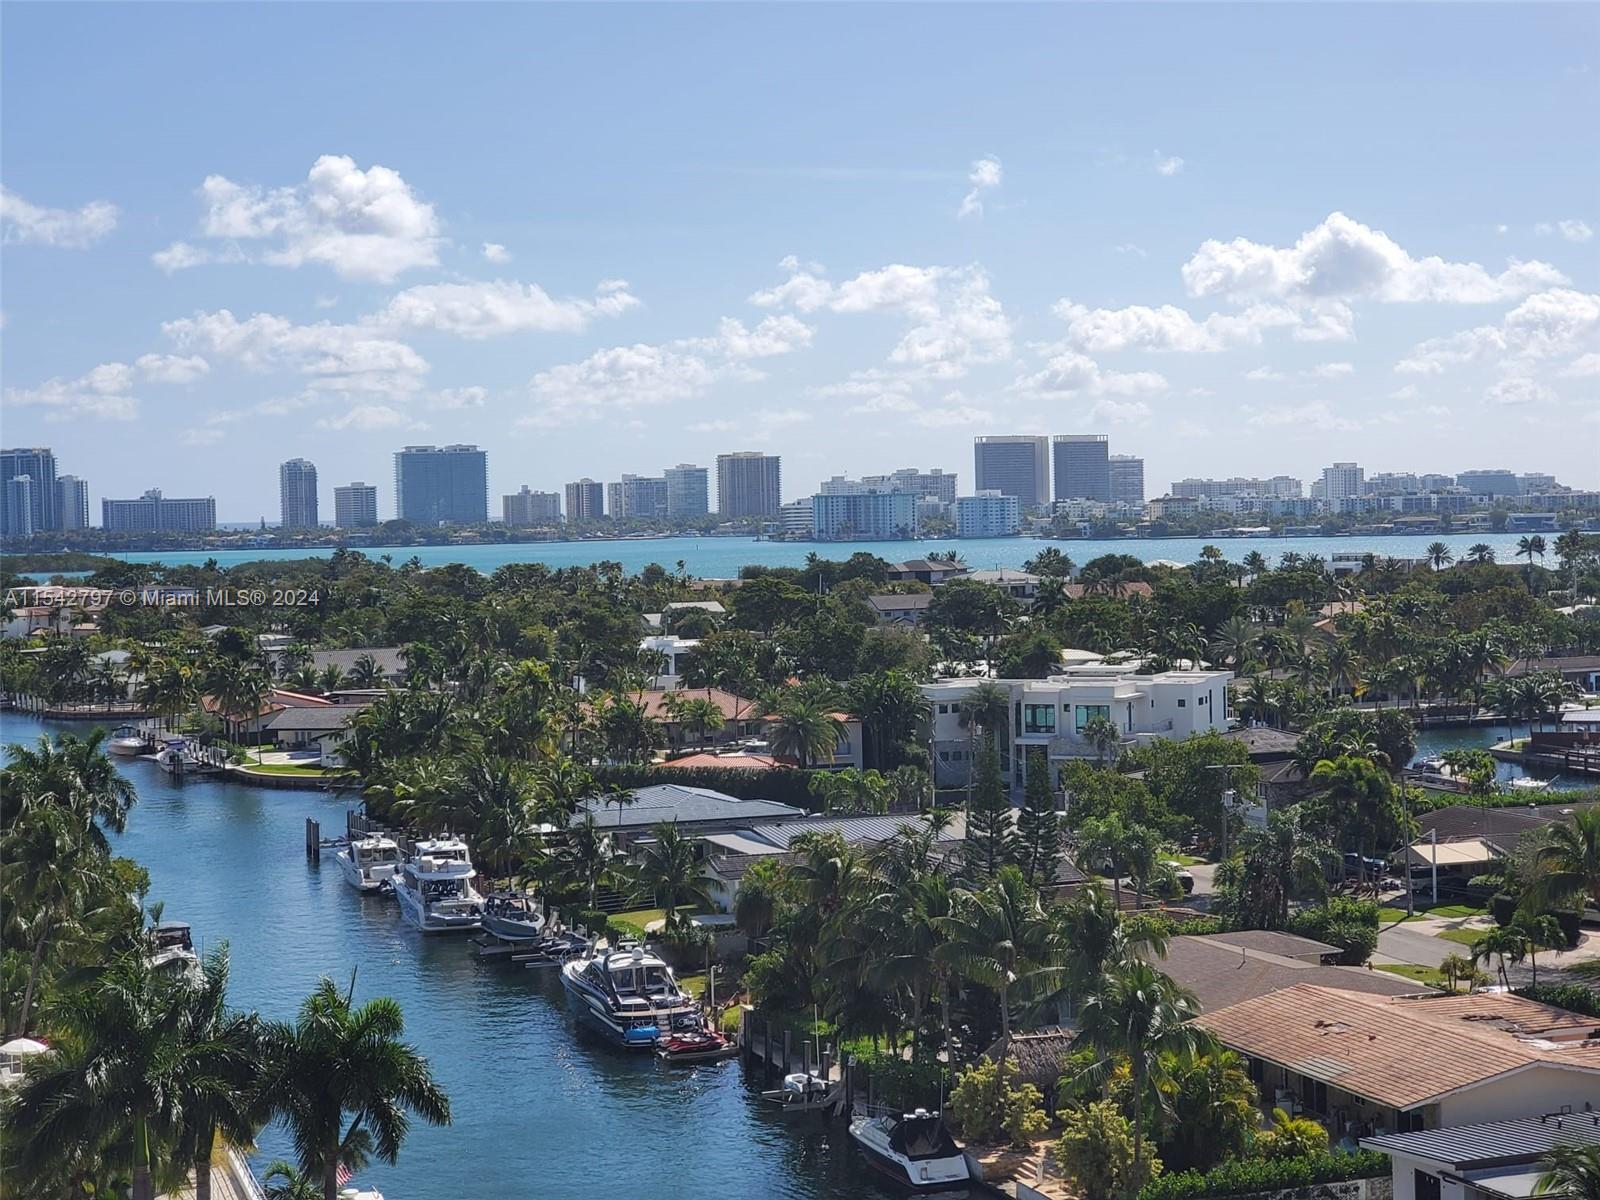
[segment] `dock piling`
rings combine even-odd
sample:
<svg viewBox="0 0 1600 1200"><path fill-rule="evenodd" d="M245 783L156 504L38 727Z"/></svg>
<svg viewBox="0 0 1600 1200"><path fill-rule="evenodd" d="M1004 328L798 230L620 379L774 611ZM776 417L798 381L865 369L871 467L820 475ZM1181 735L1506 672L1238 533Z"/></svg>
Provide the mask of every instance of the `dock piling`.
<svg viewBox="0 0 1600 1200"><path fill-rule="evenodd" d="M311 862L320 864L320 850L321 846L320 831L320 824L316 819L308 817L306 821L306 855Z"/></svg>

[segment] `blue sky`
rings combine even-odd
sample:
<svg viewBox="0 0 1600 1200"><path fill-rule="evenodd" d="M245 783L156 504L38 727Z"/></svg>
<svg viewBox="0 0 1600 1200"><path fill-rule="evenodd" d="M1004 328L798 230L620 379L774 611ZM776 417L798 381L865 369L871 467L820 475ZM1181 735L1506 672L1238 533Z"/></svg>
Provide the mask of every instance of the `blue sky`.
<svg viewBox="0 0 1600 1200"><path fill-rule="evenodd" d="M380 483L380 512L392 512L390 453L404 443L474 441L489 448L491 493L638 472L743 448L783 453L786 499L829 475L937 465L971 479L971 437L1004 432L1107 432L1116 452L1144 454L1150 495L1185 474L1313 474L1336 458L1394 471L1509 466L1600 488L1600 9L1589 6L857 6L6 5L3 56L5 444L47 444L100 495L215 493L223 520L276 512L276 463L300 455L319 464L324 495L351 478Z"/></svg>

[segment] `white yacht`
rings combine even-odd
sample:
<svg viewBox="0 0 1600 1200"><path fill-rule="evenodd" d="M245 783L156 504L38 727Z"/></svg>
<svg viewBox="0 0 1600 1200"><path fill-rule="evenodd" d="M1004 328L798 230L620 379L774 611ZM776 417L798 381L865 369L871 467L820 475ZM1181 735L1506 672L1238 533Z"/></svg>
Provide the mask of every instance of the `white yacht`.
<svg viewBox="0 0 1600 1200"><path fill-rule="evenodd" d="M954 1187L969 1182L971 1175L966 1159L944 1126L940 1113L918 1108L913 1113L858 1117L850 1122L849 1132L873 1167L901 1186L924 1192Z"/></svg>
<svg viewBox="0 0 1600 1200"><path fill-rule="evenodd" d="M150 937L153 948L149 957L150 966L154 969L196 979L200 976L200 960L193 947L191 927L185 922L163 921L150 928Z"/></svg>
<svg viewBox="0 0 1600 1200"><path fill-rule="evenodd" d="M484 905L483 926L487 932L506 941L525 942L542 938L545 927L545 918L534 898L523 893L507 892L493 892L487 898Z"/></svg>
<svg viewBox="0 0 1600 1200"><path fill-rule="evenodd" d="M694 1000L680 988L669 966L658 954L635 944L625 944L617 950L594 948L563 963L560 976L571 1006L584 1021L612 1043L627 1049L654 1050L672 1026L673 1018L698 1011Z"/></svg>
<svg viewBox="0 0 1600 1200"><path fill-rule="evenodd" d="M379 835L354 838L334 855L346 881L357 890L364 893L376 892L392 882L401 865L401 854L398 844L390 837Z"/></svg>
<svg viewBox="0 0 1600 1200"><path fill-rule="evenodd" d="M147 743L134 725L122 725L112 732L107 739L105 745L108 752L113 755L125 756L145 754Z"/></svg>
<svg viewBox="0 0 1600 1200"><path fill-rule="evenodd" d="M476 875L466 843L449 836L415 842L412 855L393 878L394 892L404 919L424 932L439 932L472 930L481 927L483 897L476 891L472 882Z"/></svg>

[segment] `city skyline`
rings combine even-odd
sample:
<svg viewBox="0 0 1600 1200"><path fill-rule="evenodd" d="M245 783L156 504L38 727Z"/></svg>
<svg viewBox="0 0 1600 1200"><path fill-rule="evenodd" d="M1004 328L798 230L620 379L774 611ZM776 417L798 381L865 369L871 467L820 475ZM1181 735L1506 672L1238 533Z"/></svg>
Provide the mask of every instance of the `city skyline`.
<svg viewBox="0 0 1600 1200"><path fill-rule="evenodd" d="M746 448L784 456L784 501L831 474L863 475L909 461L965 473L971 435L1095 428L1145 459L1147 480L1284 473L1311 480L1331 461L1359 460L1373 473L1480 462L1600 488L1599 136L1590 120L1600 89L1588 58L1600 18L1584 8L1364 9L1361 40L1331 36L1342 16L1314 8L1124 10L1083 6L928 11L912 35L894 11L494 8L466 27L445 12L411 8L382 32L382 54L341 56L341 41L372 36L367 10L327 9L325 36L308 46L299 9L20 7L8 14L4 321L7 443L52 446L102 496L136 496L156 477L175 495L215 494L228 523L276 513L275 464L305 456L330 480L381 478L395 444L465 442L492 447L488 496L563 486L579 470L605 481ZM826 45L835 87L795 95L761 81L802 74ZM573 106L599 44L618 88L610 103ZM195 106L185 44L204 40L218 86ZM410 95L382 83L414 69L436 86ZM559 125L523 120L530 107L577 109ZM511 45L533 54L537 70L505 70ZM67 85L74 107L29 102ZM705 116L724 109L749 115L735 130ZM345 85L333 100L311 82L337 76ZM1209 56L1190 54L1203 24ZM896 54L910 36L927 54Z"/></svg>

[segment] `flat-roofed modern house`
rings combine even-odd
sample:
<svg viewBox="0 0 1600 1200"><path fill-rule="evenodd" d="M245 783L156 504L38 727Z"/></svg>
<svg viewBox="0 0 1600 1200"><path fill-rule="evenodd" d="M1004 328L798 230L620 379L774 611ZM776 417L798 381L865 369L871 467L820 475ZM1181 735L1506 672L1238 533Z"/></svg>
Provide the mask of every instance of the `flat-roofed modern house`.
<svg viewBox="0 0 1600 1200"><path fill-rule="evenodd" d="M1160 738L1180 740L1197 733L1227 730L1229 671L1181 670L1139 675L1126 665L1088 663L1064 667L1061 673L1039 680L989 680L1011 693L1011 712L1001 750L1002 766L1018 789L1024 785L1027 752L1041 748L1052 762L1095 757L1098 751L1083 735L1088 722L1099 716L1113 722L1122 744L1129 746ZM971 736L961 720L961 705L985 680L967 677L922 684L922 693L930 705L935 781L940 786L964 785L970 768Z"/></svg>
<svg viewBox="0 0 1600 1200"><path fill-rule="evenodd" d="M1392 1200L1522 1200L1541 1194L1552 1200L1582 1200L1578 1193L1538 1192L1546 1158L1557 1146L1600 1146L1600 1111L1554 1111L1517 1119L1405 1133L1387 1134L1361 1138L1361 1147L1389 1154L1392 1161Z"/></svg>
<svg viewBox="0 0 1600 1200"><path fill-rule="evenodd" d="M1264 1100L1326 1121L1336 1138L1351 1130L1369 1134L1426 1130L1533 1116L1566 1106L1577 1111L1600 1100L1600 1020L1503 992L1410 999L1386 998L1313 985L1298 985L1202 1013L1195 1022L1244 1058Z"/></svg>

